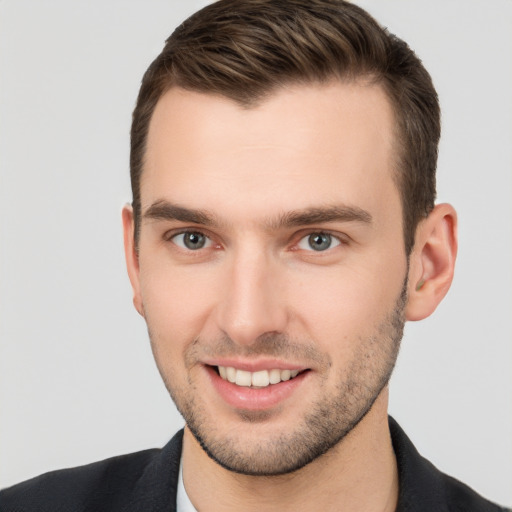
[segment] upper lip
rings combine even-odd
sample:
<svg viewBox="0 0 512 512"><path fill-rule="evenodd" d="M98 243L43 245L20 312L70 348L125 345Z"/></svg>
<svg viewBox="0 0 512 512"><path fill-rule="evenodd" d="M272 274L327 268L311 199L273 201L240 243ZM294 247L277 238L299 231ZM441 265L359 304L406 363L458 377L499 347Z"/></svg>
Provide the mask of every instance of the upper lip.
<svg viewBox="0 0 512 512"><path fill-rule="evenodd" d="M239 370L243 370L251 372L255 372L265 370L279 369L280 370L297 370L302 371L308 368L304 366L276 359L260 359L251 361L249 360L242 360L238 358L221 358L217 359L209 359L203 361L204 365L213 366L233 367Z"/></svg>

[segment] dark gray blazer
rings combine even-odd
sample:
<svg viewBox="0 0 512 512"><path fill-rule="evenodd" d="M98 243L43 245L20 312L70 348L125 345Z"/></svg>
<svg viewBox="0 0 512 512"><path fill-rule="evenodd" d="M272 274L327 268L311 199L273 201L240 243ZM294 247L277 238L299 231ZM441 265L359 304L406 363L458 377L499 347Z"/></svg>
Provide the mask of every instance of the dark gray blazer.
<svg viewBox="0 0 512 512"><path fill-rule="evenodd" d="M176 499L183 431L179 431L163 449L153 449L113 458L80 467L51 472L11 487L0 492L0 512L176 512ZM397 512L496 512L505 510L481 497L464 484L440 472L429 462L419 455L411 442L396 422L390 417L389 422L399 471L400 491Z"/></svg>

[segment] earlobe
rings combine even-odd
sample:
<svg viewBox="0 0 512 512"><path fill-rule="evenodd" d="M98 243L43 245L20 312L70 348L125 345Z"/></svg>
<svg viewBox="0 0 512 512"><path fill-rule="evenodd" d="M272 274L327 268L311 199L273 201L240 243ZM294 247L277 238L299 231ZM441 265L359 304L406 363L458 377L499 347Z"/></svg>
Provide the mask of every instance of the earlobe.
<svg viewBox="0 0 512 512"><path fill-rule="evenodd" d="M135 243L133 210L131 205L125 205L122 211L122 215L124 242L124 247L127 269L133 292L133 302L136 309L142 317L144 315L141 295L140 291L139 266L138 256Z"/></svg>
<svg viewBox="0 0 512 512"><path fill-rule="evenodd" d="M415 244L410 257L408 295L408 301L405 313L407 320L415 321L423 319L431 315L449 290L454 274L454 267L457 250L457 217L454 208L448 204L440 204L435 207L426 219L419 224L416 231Z"/></svg>

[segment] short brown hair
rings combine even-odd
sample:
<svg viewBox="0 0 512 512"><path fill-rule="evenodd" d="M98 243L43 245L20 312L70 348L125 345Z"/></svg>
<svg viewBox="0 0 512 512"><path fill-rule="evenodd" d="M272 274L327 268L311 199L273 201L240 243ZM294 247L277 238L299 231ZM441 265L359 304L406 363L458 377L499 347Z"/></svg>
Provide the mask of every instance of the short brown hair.
<svg viewBox="0 0 512 512"><path fill-rule="evenodd" d="M164 48L145 73L133 115L130 164L136 241L140 227L140 179L143 169L149 123L159 98L173 86L199 92L224 95L249 109L279 87L292 83L306 84L323 83L336 78L343 80L365 78L383 86L393 106L396 120L396 182L402 199L404 239L407 255L412 250L417 223L432 210L435 198L435 176L440 128L440 113L438 99L430 76L418 58L407 44L380 26L366 11L344 0L220 0L200 10L180 25L168 39Z"/></svg>

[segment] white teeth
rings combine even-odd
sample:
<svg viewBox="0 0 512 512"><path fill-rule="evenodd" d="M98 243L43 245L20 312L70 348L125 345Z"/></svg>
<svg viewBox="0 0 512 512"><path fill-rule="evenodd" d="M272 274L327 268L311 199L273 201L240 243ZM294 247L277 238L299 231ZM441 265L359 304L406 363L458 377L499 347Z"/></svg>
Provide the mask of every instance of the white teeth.
<svg viewBox="0 0 512 512"><path fill-rule="evenodd" d="M227 366L226 371L227 380L232 383L235 383L236 379L236 372L235 368L231 367L228 367Z"/></svg>
<svg viewBox="0 0 512 512"><path fill-rule="evenodd" d="M252 385L254 386L261 387L265 387L269 385L269 372L265 370L261 371L255 372L252 375Z"/></svg>
<svg viewBox="0 0 512 512"><path fill-rule="evenodd" d="M291 377L291 371L289 370L285 370L281 371L281 380L286 381L290 379Z"/></svg>
<svg viewBox="0 0 512 512"><path fill-rule="evenodd" d="M260 388L265 387L271 384L276 384L282 381L287 381L295 377L299 374L299 370L281 370L279 369L263 370L255 372L251 372L243 370L239 370L233 367L228 367L218 366L218 370L221 378L239 386L249 387L251 386Z"/></svg>
<svg viewBox="0 0 512 512"><path fill-rule="evenodd" d="M235 381L238 386L247 386L247 387L251 386L252 379L251 378L251 372L240 370L236 370L236 381Z"/></svg>
<svg viewBox="0 0 512 512"><path fill-rule="evenodd" d="M269 373L269 380L270 384L276 384L280 382L281 380L281 371L278 369L271 369Z"/></svg>

